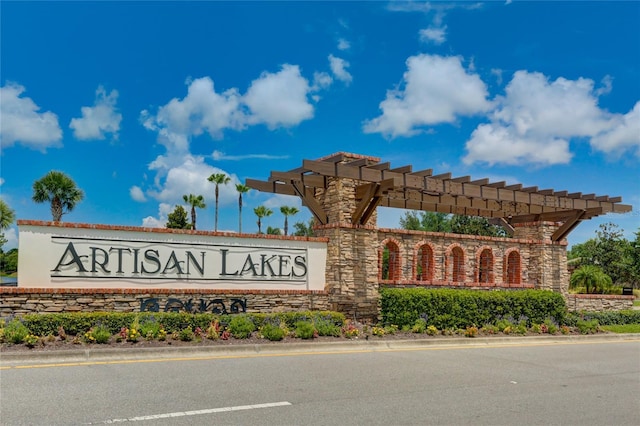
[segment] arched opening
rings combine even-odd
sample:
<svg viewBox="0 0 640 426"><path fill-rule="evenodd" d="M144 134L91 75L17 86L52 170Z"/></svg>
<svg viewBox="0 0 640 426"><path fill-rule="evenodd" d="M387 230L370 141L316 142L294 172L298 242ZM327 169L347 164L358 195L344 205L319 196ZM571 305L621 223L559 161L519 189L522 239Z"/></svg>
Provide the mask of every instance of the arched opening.
<svg viewBox="0 0 640 426"><path fill-rule="evenodd" d="M493 283L493 256L492 252L490 248L486 248L481 251L478 261L478 283Z"/></svg>
<svg viewBox="0 0 640 426"><path fill-rule="evenodd" d="M454 247L451 251L451 261L452 267L451 278L453 282L465 282L464 261L464 253L461 247Z"/></svg>
<svg viewBox="0 0 640 426"><path fill-rule="evenodd" d="M427 244L423 244L419 249L417 255L416 279L422 281L429 281L433 279L434 271L434 256L432 248Z"/></svg>
<svg viewBox="0 0 640 426"><path fill-rule="evenodd" d="M381 252L381 256L382 256L380 268L381 268L380 277L383 280L399 280L401 276L400 259L400 253L398 245L392 241L388 241L384 246Z"/></svg>
<svg viewBox="0 0 640 426"><path fill-rule="evenodd" d="M509 253L506 260L506 280L508 284L521 284L521 262L519 252L515 250Z"/></svg>

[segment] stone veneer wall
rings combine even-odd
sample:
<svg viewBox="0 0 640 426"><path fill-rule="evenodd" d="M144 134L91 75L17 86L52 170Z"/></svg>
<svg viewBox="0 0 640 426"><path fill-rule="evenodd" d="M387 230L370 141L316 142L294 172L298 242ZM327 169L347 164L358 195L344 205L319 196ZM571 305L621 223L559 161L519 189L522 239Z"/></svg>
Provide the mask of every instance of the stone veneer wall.
<svg viewBox="0 0 640 426"><path fill-rule="evenodd" d="M264 313L297 310L325 310L329 309L327 293L323 291L299 290L201 290L151 289L147 290L133 289L77 289L0 287L0 316L19 315L32 313L113 311L118 312L140 312L142 299L156 298L162 311L168 300L172 297L185 303L191 299L195 307L201 298L209 302L216 299L222 299L228 311L234 299L246 300L246 312L260 312Z"/></svg>
<svg viewBox="0 0 640 426"><path fill-rule="evenodd" d="M617 295L580 294L579 294L569 294L565 296L567 302L567 306L570 311L601 311L624 310L632 309L635 296L631 295L627 296Z"/></svg>

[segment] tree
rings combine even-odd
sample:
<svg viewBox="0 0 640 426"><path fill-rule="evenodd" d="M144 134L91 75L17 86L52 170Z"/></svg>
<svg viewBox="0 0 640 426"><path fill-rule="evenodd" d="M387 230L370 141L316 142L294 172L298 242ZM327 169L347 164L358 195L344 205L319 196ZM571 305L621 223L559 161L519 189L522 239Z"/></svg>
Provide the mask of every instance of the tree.
<svg viewBox="0 0 640 426"><path fill-rule="evenodd" d="M418 215L415 211L408 211L400 220L400 225L403 229L424 231L431 232L450 232L458 234L489 236L503 237L507 236L505 230L499 226L490 224L487 218L461 215L456 215L434 212L422 212Z"/></svg>
<svg viewBox="0 0 640 426"><path fill-rule="evenodd" d="M188 223L187 214L186 210L180 205L176 205L173 211L168 216L168 220L166 224L166 228L173 229L190 229L192 226Z"/></svg>
<svg viewBox="0 0 640 426"><path fill-rule="evenodd" d="M219 189L219 185L226 185L230 181L230 177L223 173L213 174L209 176L208 181L215 184L215 214L214 231L217 231L218 227L218 209Z"/></svg>
<svg viewBox="0 0 640 426"><path fill-rule="evenodd" d="M284 235L287 236L288 234L288 216L292 216L298 213L299 209L295 207L283 206L279 208L281 212L285 217L284 226Z"/></svg>
<svg viewBox="0 0 640 426"><path fill-rule="evenodd" d="M579 268L571 275L570 282L570 288L575 289L579 287L584 287L586 293L604 293L611 287L612 281L610 277L602 271L602 269L593 265L586 265Z"/></svg>
<svg viewBox="0 0 640 426"><path fill-rule="evenodd" d="M615 284L630 284L637 283L639 279L640 267L638 263L637 250L638 236L635 243L623 238L623 233L615 223L605 223L600 225L595 238L587 240L583 243L574 245L568 253L568 259L572 260L577 266L591 265L599 267L610 277Z"/></svg>
<svg viewBox="0 0 640 426"><path fill-rule="evenodd" d="M52 218L53 222L59 222L64 214L71 212L75 207L84 197L83 191L77 188L76 184L70 177L63 173L58 171L50 171L45 176L33 183L33 201L37 203L50 202Z"/></svg>
<svg viewBox="0 0 640 426"><path fill-rule="evenodd" d="M1 248L7 241L4 236L4 230L9 228L15 219L15 213L8 205L4 200L0 199L0 251L1 253Z"/></svg>
<svg viewBox="0 0 640 426"><path fill-rule="evenodd" d="M271 235L281 235L281 229L269 226L268 226L266 234Z"/></svg>
<svg viewBox="0 0 640 426"><path fill-rule="evenodd" d="M239 194L238 202L239 210L239 233L242 233L242 216L243 198L243 194L248 192L250 189L248 186L240 183L241 184L236 184L236 189Z"/></svg>
<svg viewBox="0 0 640 426"><path fill-rule="evenodd" d="M0 253L0 270L5 274L9 275L17 272L18 266L18 248L14 248L5 253Z"/></svg>
<svg viewBox="0 0 640 426"><path fill-rule="evenodd" d="M273 213L272 210L261 205L253 209L258 219L257 221L258 229L258 234L262 234L261 228L262 222L262 218L270 216Z"/></svg>
<svg viewBox="0 0 640 426"><path fill-rule="evenodd" d="M204 208L206 207L203 196L199 195L190 194L188 195L183 195L183 199L187 204L191 206L191 228L196 231L196 208Z"/></svg>
<svg viewBox="0 0 640 426"><path fill-rule="evenodd" d="M314 235L313 227L314 223L314 219L310 217L308 224L303 222L297 222L293 224L295 231L293 235L300 236L313 237Z"/></svg>

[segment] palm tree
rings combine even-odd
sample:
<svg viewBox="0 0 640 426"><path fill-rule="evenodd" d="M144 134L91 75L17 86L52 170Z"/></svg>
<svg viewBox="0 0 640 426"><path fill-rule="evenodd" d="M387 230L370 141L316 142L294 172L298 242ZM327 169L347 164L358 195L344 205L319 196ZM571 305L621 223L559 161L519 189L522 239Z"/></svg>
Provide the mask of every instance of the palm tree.
<svg viewBox="0 0 640 426"><path fill-rule="evenodd" d="M203 196L199 195L190 194L188 195L183 195L183 199L187 204L191 206L191 217L192 223L191 225L193 230L196 230L196 208L204 208L206 207Z"/></svg>
<svg viewBox="0 0 640 426"><path fill-rule="evenodd" d="M248 186L240 183L241 184L236 184L236 189L239 194L238 204L239 206L239 233L242 233L242 215L243 197L242 199L243 194L248 192L251 189Z"/></svg>
<svg viewBox="0 0 640 426"><path fill-rule="evenodd" d="M600 267L593 265L584 265L576 270L571 276L570 281L570 288L585 287L586 293L596 293L600 288L600 292L604 293L606 289L610 287L612 282L611 278L606 274L602 270Z"/></svg>
<svg viewBox="0 0 640 426"><path fill-rule="evenodd" d="M208 181L215 184L215 214L214 231L217 231L218 225L218 209L219 187L220 184L226 185L230 181L230 177L223 173L213 174L209 176Z"/></svg>
<svg viewBox="0 0 640 426"><path fill-rule="evenodd" d="M15 219L15 213L9 206L5 201L0 199L0 231L2 231L9 228Z"/></svg>
<svg viewBox="0 0 640 426"><path fill-rule="evenodd" d="M258 218L257 225L258 223L258 233L261 234L261 224L262 224L261 220L263 217L267 217L271 215L273 213L271 209L267 208L264 206L259 206L255 208L254 207L254 212Z"/></svg>
<svg viewBox="0 0 640 426"><path fill-rule="evenodd" d="M33 187L33 201L37 203L50 202L52 218L53 222L59 222L64 214L71 212L74 208L84 197L83 191L78 188L75 183L70 177L63 173L58 171L50 171L42 178L34 182Z"/></svg>
<svg viewBox="0 0 640 426"><path fill-rule="evenodd" d="M287 236L288 234L288 216L297 214L299 211L299 209L295 207L283 206L280 209L281 213L285 216L284 227L284 235Z"/></svg>

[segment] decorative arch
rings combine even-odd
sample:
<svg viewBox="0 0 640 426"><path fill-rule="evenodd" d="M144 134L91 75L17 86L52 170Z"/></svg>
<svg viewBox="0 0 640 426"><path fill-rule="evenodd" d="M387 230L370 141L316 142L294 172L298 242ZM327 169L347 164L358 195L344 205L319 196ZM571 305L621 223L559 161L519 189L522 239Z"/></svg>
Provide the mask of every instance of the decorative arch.
<svg viewBox="0 0 640 426"><path fill-rule="evenodd" d="M459 244L455 243L447 247L446 254L445 269L446 273L445 278L453 282L465 282L465 257L463 248Z"/></svg>
<svg viewBox="0 0 640 426"><path fill-rule="evenodd" d="M394 238L389 237L381 242L378 252L378 276L379 280L401 280L401 263L400 242Z"/></svg>
<svg viewBox="0 0 640 426"><path fill-rule="evenodd" d="M421 241L414 246L414 261L412 267L412 274L413 278L419 281L430 281L434 279L435 271L435 249L432 243Z"/></svg>
<svg viewBox="0 0 640 426"><path fill-rule="evenodd" d="M503 273L504 281L509 285L522 283L521 275L521 256L518 248L513 247L505 251L503 266Z"/></svg>
<svg viewBox="0 0 640 426"><path fill-rule="evenodd" d="M476 254L476 264L475 281L479 283L489 284L494 283L494 257L493 252L491 247L487 246L484 246L479 248Z"/></svg>

